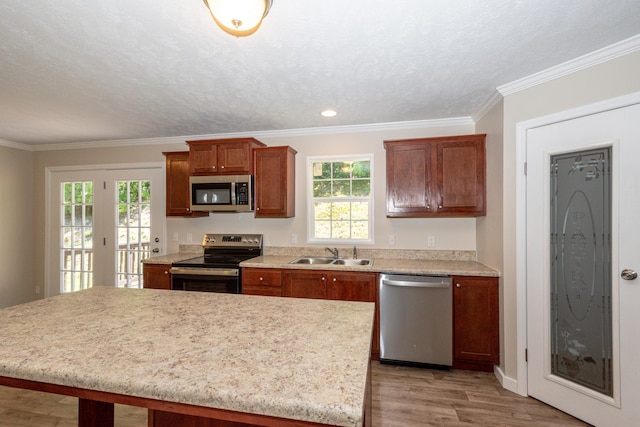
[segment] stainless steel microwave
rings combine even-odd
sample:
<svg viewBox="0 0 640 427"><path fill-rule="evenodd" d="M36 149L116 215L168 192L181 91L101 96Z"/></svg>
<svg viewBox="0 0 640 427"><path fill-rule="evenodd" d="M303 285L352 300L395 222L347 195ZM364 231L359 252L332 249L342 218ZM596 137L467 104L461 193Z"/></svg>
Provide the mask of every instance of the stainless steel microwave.
<svg viewBox="0 0 640 427"><path fill-rule="evenodd" d="M253 211L253 175L220 175L218 176L192 176L189 178L190 186L190 211L248 212Z"/></svg>

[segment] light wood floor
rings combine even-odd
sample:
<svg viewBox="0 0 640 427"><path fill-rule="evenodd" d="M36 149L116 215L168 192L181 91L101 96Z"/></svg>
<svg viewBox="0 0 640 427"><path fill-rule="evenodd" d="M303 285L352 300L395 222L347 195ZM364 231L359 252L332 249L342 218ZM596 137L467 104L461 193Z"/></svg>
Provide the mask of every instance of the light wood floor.
<svg viewBox="0 0 640 427"><path fill-rule="evenodd" d="M521 397L502 388L493 374L464 371L442 371L384 365L374 362L372 379L373 427L458 426L543 426L550 427L587 425L534 399ZM10 388L0 386L0 426L23 427L71 427L77 425L77 399L56 395ZM120 405L116 405L116 427L147 427L146 409Z"/></svg>

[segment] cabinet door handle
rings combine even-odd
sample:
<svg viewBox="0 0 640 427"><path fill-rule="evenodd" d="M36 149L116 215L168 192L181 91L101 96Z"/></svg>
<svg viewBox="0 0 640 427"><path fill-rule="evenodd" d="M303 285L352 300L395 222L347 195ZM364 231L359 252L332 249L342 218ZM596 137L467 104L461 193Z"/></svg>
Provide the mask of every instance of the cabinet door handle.
<svg viewBox="0 0 640 427"><path fill-rule="evenodd" d="M458 283L456 283L456 287L459 288L462 286Z"/></svg>
<svg viewBox="0 0 640 427"><path fill-rule="evenodd" d="M333 282L336 282L338 280L335 278L333 278Z"/></svg>
<svg viewBox="0 0 640 427"><path fill-rule="evenodd" d="M263 281L263 277L260 277L259 280L262 281Z"/></svg>
<svg viewBox="0 0 640 427"><path fill-rule="evenodd" d="M169 273L168 269L167 271L166 269L164 272L165 275L168 275Z"/></svg>
<svg viewBox="0 0 640 427"><path fill-rule="evenodd" d="M224 164L222 167L221 165L221 169L224 169L225 168Z"/></svg>
<svg viewBox="0 0 640 427"><path fill-rule="evenodd" d="M322 277L321 280L324 281L327 279L324 277Z"/></svg>

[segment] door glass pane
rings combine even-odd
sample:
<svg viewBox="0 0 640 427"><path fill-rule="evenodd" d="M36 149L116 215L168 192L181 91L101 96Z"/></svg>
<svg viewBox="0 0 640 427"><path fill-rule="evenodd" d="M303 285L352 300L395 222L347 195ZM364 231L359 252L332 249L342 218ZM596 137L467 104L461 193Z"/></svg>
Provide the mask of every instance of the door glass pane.
<svg viewBox="0 0 640 427"><path fill-rule="evenodd" d="M611 152L610 147L551 156L551 293L551 369L553 374L612 397L612 364L611 265Z"/></svg>
<svg viewBox="0 0 640 427"><path fill-rule="evenodd" d="M118 287L143 288L143 281L141 260L150 256L151 217L150 186L150 180L124 180L115 182L117 194L116 201L116 214L117 222L116 226L117 238L116 276Z"/></svg>
<svg viewBox="0 0 640 427"><path fill-rule="evenodd" d="M93 286L93 184L90 180L83 182L61 182L61 235L61 293L67 293L89 288Z"/></svg>

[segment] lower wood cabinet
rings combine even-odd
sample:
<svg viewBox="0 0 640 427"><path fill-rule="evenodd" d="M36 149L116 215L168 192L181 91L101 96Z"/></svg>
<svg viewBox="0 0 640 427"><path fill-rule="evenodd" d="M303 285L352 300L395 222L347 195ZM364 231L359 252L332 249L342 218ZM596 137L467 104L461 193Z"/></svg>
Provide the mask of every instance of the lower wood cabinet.
<svg viewBox="0 0 640 427"><path fill-rule="evenodd" d="M276 269L244 268L241 271L241 288L243 294L253 295L276 296L282 296L282 279L281 271Z"/></svg>
<svg viewBox="0 0 640 427"><path fill-rule="evenodd" d="M377 273L360 272L317 270L283 270L283 279L282 296L289 297L324 299L352 301L374 302L376 305L372 346L372 358L379 361L379 316L377 288Z"/></svg>
<svg viewBox="0 0 640 427"><path fill-rule="evenodd" d="M170 272L171 264L143 264L143 287L146 288L171 290L171 274Z"/></svg>
<svg viewBox="0 0 640 427"><path fill-rule="evenodd" d="M499 310L498 277L488 277L452 276L453 289L454 345L453 368L486 371L492 372L495 365L499 364Z"/></svg>
<svg viewBox="0 0 640 427"><path fill-rule="evenodd" d="M321 299L370 302L376 303L372 348L372 359L379 360L379 311L377 305L378 298L377 273L345 271L273 269L251 268L242 268L242 294Z"/></svg>

